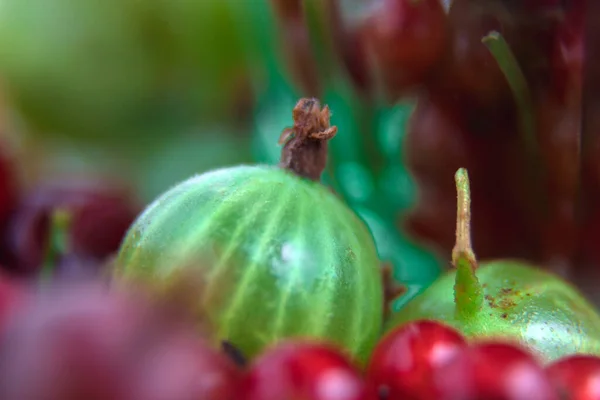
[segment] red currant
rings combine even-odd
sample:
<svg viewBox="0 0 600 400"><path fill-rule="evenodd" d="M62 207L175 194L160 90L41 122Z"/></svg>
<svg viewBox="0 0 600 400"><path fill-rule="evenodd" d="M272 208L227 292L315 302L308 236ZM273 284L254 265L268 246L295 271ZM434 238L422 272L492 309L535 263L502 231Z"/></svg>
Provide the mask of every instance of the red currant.
<svg viewBox="0 0 600 400"><path fill-rule="evenodd" d="M63 180L42 185L25 197L12 217L6 232L5 245L8 256L8 266L22 273L27 274L38 271L41 265L49 233L49 221L52 212L58 208L66 209L71 214L70 235L72 247L71 251L83 258L102 260L117 250L126 231L140 210L139 205L131 198L126 190L105 181L90 179L86 181L72 180Z"/></svg>
<svg viewBox="0 0 600 400"><path fill-rule="evenodd" d="M547 371L551 380L555 385L561 395L570 400L600 400L600 358L586 355L577 355L564 358L554 363L547 367Z"/></svg>
<svg viewBox="0 0 600 400"><path fill-rule="evenodd" d="M196 330L182 318L163 308L128 293L107 290L104 286L86 284L47 286L37 292L6 326L0 338L0 398L7 400L42 399L47 400L188 400L192 399L215 400L237 400L239 372L230 360L198 338Z"/></svg>
<svg viewBox="0 0 600 400"><path fill-rule="evenodd" d="M452 180L447 178L453 176L454 172L461 167L469 168L473 161L473 153L469 141L469 133L465 126L464 119L456 105L452 105L452 97L428 95L420 98L408 124L403 150L406 161L412 172L420 178L439 186L453 190Z"/></svg>
<svg viewBox="0 0 600 400"><path fill-rule="evenodd" d="M378 345L373 353L367 374L368 383L372 390L381 394L385 394L384 398L391 400L399 399L430 399L434 372L446 363L466 346L466 340L454 329L434 321L419 321L400 326L386 335Z"/></svg>
<svg viewBox="0 0 600 400"><path fill-rule="evenodd" d="M335 349L325 344L287 341L283 342L268 350L256 360L242 384L242 399L247 400L273 400L292 399L315 400L375 400L376 397L369 395L365 385L360 375L351 362Z"/></svg>
<svg viewBox="0 0 600 400"><path fill-rule="evenodd" d="M584 3L575 1L571 6L566 15L565 19L556 31L552 60L553 72L552 76L554 84L564 95L573 99L578 100L582 93L580 93L583 80L583 72L585 59L585 48L584 44L585 30L585 8Z"/></svg>
<svg viewBox="0 0 600 400"><path fill-rule="evenodd" d="M2 225L14 207L16 199L16 190L12 167L11 163L5 158L0 150L0 225ZM1 142L0 146L2 146Z"/></svg>
<svg viewBox="0 0 600 400"><path fill-rule="evenodd" d="M386 89L392 97L396 98L408 89L416 84L420 84L436 63L443 55L447 39L446 24L446 15L440 0L383 0L376 3L362 25L361 32L365 48L371 53Z"/></svg>
<svg viewBox="0 0 600 400"><path fill-rule="evenodd" d="M482 342L458 354L448 363L438 370L435 379L436 398L442 400L491 400L559 400L548 377L543 369L530 354L518 347L507 343Z"/></svg>
<svg viewBox="0 0 600 400"><path fill-rule="evenodd" d="M18 306L25 298L25 289L17 282L2 274L0 274L0 333L10 316Z"/></svg>

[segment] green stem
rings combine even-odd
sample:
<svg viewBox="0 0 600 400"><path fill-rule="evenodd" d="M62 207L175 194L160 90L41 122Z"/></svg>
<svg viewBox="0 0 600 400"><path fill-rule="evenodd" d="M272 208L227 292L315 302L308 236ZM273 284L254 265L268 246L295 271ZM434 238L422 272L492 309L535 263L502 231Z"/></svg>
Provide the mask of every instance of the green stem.
<svg viewBox="0 0 600 400"><path fill-rule="evenodd" d="M541 157L539 153L539 147L536 136L536 126L534 109L532 97L527 81L514 54L505 40L500 33L493 31L482 39L483 44L487 47L497 62L507 81L512 92L517 107L522 143L529 168L523 173L528 175L526 181L530 183L521 189L529 198L526 204L530 214L537 213L542 213L546 211L545 200L542 196L542 189L539 184L543 181L543 172L540 167Z"/></svg>
<svg viewBox="0 0 600 400"><path fill-rule="evenodd" d="M471 211L470 206L471 200L469 180L468 174L466 169L462 168L456 172L455 177L457 193L457 211L456 234L456 242L452 252L452 261L456 271L454 291L457 318L464 321L471 319L482 309L484 299L482 287L476 275L477 261L471 245L471 232L470 228L471 216Z"/></svg>
<svg viewBox="0 0 600 400"><path fill-rule="evenodd" d="M332 37L327 20L329 17L328 13L331 11L328 4L321 0L302 0L302 7L310 39L311 46L320 75L323 81L331 79L334 73L335 63L333 56L334 45L332 42Z"/></svg>
<svg viewBox="0 0 600 400"><path fill-rule="evenodd" d="M49 231L49 238L45 253L43 265L40 275L42 281L50 280L55 270L58 257L68 252L69 244L69 232L71 217L69 211L58 209L52 213Z"/></svg>
<svg viewBox="0 0 600 400"><path fill-rule="evenodd" d="M524 139L528 149L532 149L536 148L535 128L533 104L527 82L515 56L507 43L500 33L494 31L485 36L482 40L494 57L505 77L511 89L518 107L519 113L519 117Z"/></svg>

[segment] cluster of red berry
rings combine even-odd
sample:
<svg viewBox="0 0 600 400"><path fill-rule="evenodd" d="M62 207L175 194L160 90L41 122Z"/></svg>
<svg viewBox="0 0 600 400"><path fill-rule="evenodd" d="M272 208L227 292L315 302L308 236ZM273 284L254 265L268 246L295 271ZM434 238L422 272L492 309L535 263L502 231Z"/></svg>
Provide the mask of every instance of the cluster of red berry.
<svg viewBox="0 0 600 400"><path fill-rule="evenodd" d="M580 272L587 265L600 265L600 258L595 241L598 223L597 199L600 189L594 145L589 142L586 154L580 152L586 2L581 0L478 0L388 0L365 2L329 0L323 3L323 13L328 16L334 52L365 99L383 100L387 103L410 97L417 99L417 107L407 131L404 148L406 163L417 182L420 196L417 207L401 217L401 225L422 241L428 242L443 255L451 251L454 241L452 196L452 174L461 166L471 171L475 203L473 235L480 258L516 257L529 259L561 273L576 265ZM316 56L307 48L308 33L299 28L307 19L297 1L274 0L284 27L291 67L305 92L318 95L320 90ZM510 48L511 56L495 54L489 43L491 35L499 34Z"/></svg>
<svg viewBox="0 0 600 400"><path fill-rule="evenodd" d="M481 258L522 257L543 264L557 271L600 261L589 241L589 235L581 234L590 227L578 225L577 212L595 213L593 198L586 199L588 210L579 209L581 125L584 20L585 4L581 1L490 1L478 2L459 0L453 2L446 19L447 34L445 46L449 49L442 53L427 79L418 82L424 89L419 93L417 108L409 125L404 149L408 166L419 183L421 197L418 207L404 220L404 226L420 237L448 252L452 247L454 233L447 222L454 217L452 205L445 201L453 189L447 184L448 178L459 166L466 166L472 174L473 195L476 200L473 236ZM489 32L499 32L510 47L513 56L502 60L484 43ZM586 184L589 195L600 182L590 180ZM516 70L520 70L521 82L512 75ZM506 70L507 63L513 63L512 71Z"/></svg>
<svg viewBox="0 0 600 400"><path fill-rule="evenodd" d="M433 243L445 252L451 250L454 240L450 222L454 217L452 205L445 201L452 192L448 177L459 167L467 167L471 171L477 206L473 235L481 257L490 258L501 256L525 257L539 262L554 263L558 267L576 262L575 257L594 258L585 243L578 249L578 230L575 212L580 160L579 152L583 58L584 1L532 1L524 2L455 0L446 14L439 0L421 1L387 0L365 23L369 33L365 38L382 68L383 76L406 77L397 84L384 78L393 100L405 96L408 89L418 87L418 105L407 133L405 152L408 164L420 187L420 204L407 219L406 226L416 235ZM515 88L502 63L482 41L492 32L499 32L509 45L527 87ZM528 129L522 125L524 117L533 122ZM399 74L408 67L410 73ZM418 34L420 29L430 34Z"/></svg>
<svg viewBox="0 0 600 400"><path fill-rule="evenodd" d="M316 400L393 400L397 399L508 400L524 399L535 400L588 400L599 399L600 358L588 356L571 356L543 368L533 355L516 346L500 342L482 342L470 344L455 330L437 322L419 321L403 325L390 332L379 342L364 373L344 352L328 343L306 339L286 340L272 345L249 364L227 345L220 353L196 332L188 320L163 303L159 307L148 299L123 291L107 291L104 287L92 284L46 287L34 291L3 279L0 285L0 396L6 400L34 399L61 400L78 399L113 400L274 400L293 399Z"/></svg>
<svg viewBox="0 0 600 400"><path fill-rule="evenodd" d="M34 186L31 190L22 188L17 176L17 167L7 155L0 152L0 265L5 272L24 278L36 277L44 263L51 261L56 267L56 274L63 276L70 276L97 272L110 256L116 252L127 229L139 212L142 206L124 186L100 177L69 177L52 181L45 181ZM63 247L64 254L49 260L45 257L51 253L47 250L51 246L52 214L58 210L63 210L69 214L68 241Z"/></svg>

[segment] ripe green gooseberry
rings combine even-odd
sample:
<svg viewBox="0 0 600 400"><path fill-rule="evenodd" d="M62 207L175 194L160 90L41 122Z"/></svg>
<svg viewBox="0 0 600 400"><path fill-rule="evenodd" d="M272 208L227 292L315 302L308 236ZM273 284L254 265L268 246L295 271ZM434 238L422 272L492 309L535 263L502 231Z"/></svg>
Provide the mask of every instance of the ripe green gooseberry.
<svg viewBox="0 0 600 400"><path fill-rule="evenodd" d="M472 340L492 337L519 342L538 355L543 362L548 362L573 354L591 354L600 355L600 317L592 305L571 285L560 278L533 265L517 260L495 260L478 264L471 246L470 227L470 192L468 175L466 169L459 169L455 176L458 193L456 243L452 253L452 261L455 269L445 274L393 316L387 324L386 330L413 320L428 319L441 321L452 325Z"/></svg>
<svg viewBox="0 0 600 400"><path fill-rule="evenodd" d="M327 143L338 131L329 125L329 108L321 109L317 99L301 99L293 110L294 126L283 131L281 139L284 144L279 166L238 166L211 171L182 182L163 194L140 215L130 229L121 246L114 275L117 282L143 284L165 297L184 296L183 308L196 312L199 322L215 342L228 341L250 359L261 352L264 347L283 338L305 336L329 340L342 346L359 360L365 360L381 332L383 313L383 287L379 260L372 235L362 220L319 180L326 163Z"/></svg>

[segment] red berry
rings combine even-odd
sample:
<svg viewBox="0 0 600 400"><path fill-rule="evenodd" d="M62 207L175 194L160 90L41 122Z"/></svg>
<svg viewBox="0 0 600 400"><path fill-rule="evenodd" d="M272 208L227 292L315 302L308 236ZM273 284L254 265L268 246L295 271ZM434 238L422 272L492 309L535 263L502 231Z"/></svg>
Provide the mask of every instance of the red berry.
<svg viewBox="0 0 600 400"><path fill-rule="evenodd" d="M368 383L375 393L386 393L385 398L390 400L413 399L430 399L432 395L431 390L435 371L447 363L466 346L466 341L459 333L452 328L434 321L419 321L400 326L386 335L380 342L373 353L367 374Z"/></svg>
<svg viewBox="0 0 600 400"><path fill-rule="evenodd" d="M6 322L24 300L25 294L25 289L20 284L4 275L0 273L0 333L4 328Z"/></svg>
<svg viewBox="0 0 600 400"><path fill-rule="evenodd" d="M534 400L559 400L548 377L543 369L530 354L518 347L505 343L482 342L458 354L448 363L437 371L435 382L436 399L443 400Z"/></svg>
<svg viewBox="0 0 600 400"><path fill-rule="evenodd" d="M67 180L49 183L41 186L26 196L11 219L6 234L5 242L8 255L9 266L25 274L35 272L40 268L49 234L49 222L51 214L57 208L67 209L71 216L70 233L71 251L83 258L102 259L117 251L121 241L129 226L138 214L140 207L124 189L103 181L89 179L85 181Z"/></svg>
<svg viewBox="0 0 600 400"><path fill-rule="evenodd" d="M197 399L208 400L238 400L238 382L241 374L229 359L200 342L192 335L187 333L183 335L174 335L163 343L157 343L155 348L148 352L140 367L134 373L136 377L130 400L193 400Z"/></svg>
<svg viewBox="0 0 600 400"><path fill-rule="evenodd" d="M527 11L533 11L537 12L551 10L556 10L560 9L561 4L564 0L524 0L523 5Z"/></svg>
<svg viewBox="0 0 600 400"><path fill-rule="evenodd" d="M554 384L561 395L570 400L600 400L600 358L586 355L575 355L559 360L547 367L547 371L551 380Z"/></svg>
<svg viewBox="0 0 600 400"><path fill-rule="evenodd" d="M5 157L2 151L0 149L0 227L5 222L9 214L14 209L16 198L16 189L12 166L10 162ZM0 147L3 145L0 142Z"/></svg>
<svg viewBox="0 0 600 400"><path fill-rule="evenodd" d="M581 1L574 1L566 11L566 16L555 32L553 53L551 57L553 69L552 77L553 81L553 86L557 87L559 92L572 99L578 100L581 95L585 57L585 46L584 42L585 34L585 4Z"/></svg>
<svg viewBox="0 0 600 400"><path fill-rule="evenodd" d="M122 292L108 291L103 287L85 284L46 287L39 293L12 319L0 338L0 398L7 400L39 399L48 400L187 400L192 399L215 400L237 400L238 372L228 358L212 349L198 339L196 330L158 307Z"/></svg>
<svg viewBox="0 0 600 400"><path fill-rule="evenodd" d="M446 15L440 0L382 0L375 3L362 24L360 30L364 47L373 60L380 75L386 91L395 99L413 86L422 83L433 67L443 55L447 39L446 24Z"/></svg>
<svg viewBox="0 0 600 400"><path fill-rule="evenodd" d="M428 96L423 95L419 99L408 123L403 149L406 162L412 173L418 177L438 186L454 190L451 178L459 167L467 168L473 164L474 154L468 131L465 126L464 120L455 105L451 105L452 99L430 95Z"/></svg>
<svg viewBox="0 0 600 400"><path fill-rule="evenodd" d="M276 400L291 399L314 400L373 400L377 398L369 396L360 375L351 362L335 349L325 344L287 341L279 344L267 350L263 355L256 359L242 385L242 400Z"/></svg>
<svg viewBox="0 0 600 400"><path fill-rule="evenodd" d="M484 4L477 2L454 0L448 16L451 34L451 45L441 66L438 71L439 75L434 83L446 88L451 92L465 93L474 98L480 103L493 104L500 99L506 98L510 93L508 85L504 76L496 61L488 49L482 42L482 38L492 31L500 31L506 38L506 32L501 29L504 25L499 19L499 15L494 12L488 1Z"/></svg>

